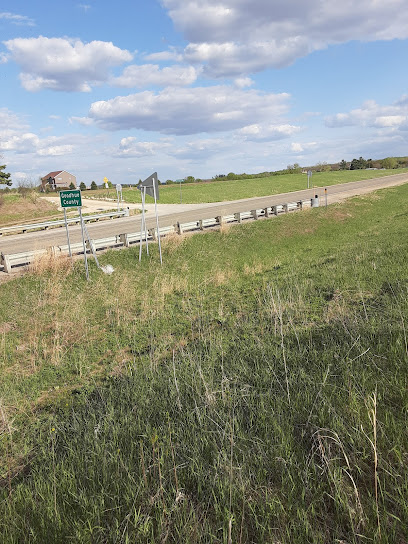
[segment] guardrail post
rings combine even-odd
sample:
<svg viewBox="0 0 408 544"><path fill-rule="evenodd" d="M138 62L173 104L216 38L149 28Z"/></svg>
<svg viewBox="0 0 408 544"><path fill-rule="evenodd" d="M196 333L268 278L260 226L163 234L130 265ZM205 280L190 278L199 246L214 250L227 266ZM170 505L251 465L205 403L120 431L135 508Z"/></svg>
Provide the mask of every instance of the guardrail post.
<svg viewBox="0 0 408 544"><path fill-rule="evenodd" d="M222 216L216 216L215 218L217 223L221 226L223 222L223 220Z"/></svg>
<svg viewBox="0 0 408 544"><path fill-rule="evenodd" d="M148 232L151 237L152 237L153 241L156 241L157 240L156 229L154 228L150 228L152 229L148 229Z"/></svg>
<svg viewBox="0 0 408 544"><path fill-rule="evenodd" d="M120 234L119 237L120 241L125 247L129 247L129 238L127 233L123 233L125 234Z"/></svg>
<svg viewBox="0 0 408 544"><path fill-rule="evenodd" d="M198 226L200 230L204 230L203 221L201 218L198 222Z"/></svg>
<svg viewBox="0 0 408 544"><path fill-rule="evenodd" d="M176 222L178 223L174 224L175 232L180 235L182 234L182 227L180 223L181 222Z"/></svg>
<svg viewBox="0 0 408 544"><path fill-rule="evenodd" d="M129 207L127 207L124 209L125 215L124 213L124 217L129 217L130 213L130 211Z"/></svg>
<svg viewBox="0 0 408 544"><path fill-rule="evenodd" d="M242 223L241 213L239 212L238 212L234 214L235 219L238 223Z"/></svg>
<svg viewBox="0 0 408 544"><path fill-rule="evenodd" d="M283 207L284 213L288 213L288 205L287 203L283 205Z"/></svg>
<svg viewBox="0 0 408 544"><path fill-rule="evenodd" d="M9 259L7 255L1 254L2 256L2 261L5 273L11 273L11 264Z"/></svg>
<svg viewBox="0 0 408 544"><path fill-rule="evenodd" d="M264 214L265 218L269 218L269 209L267 206L264 210Z"/></svg>
<svg viewBox="0 0 408 544"><path fill-rule="evenodd" d="M258 219L257 210L255 209L256 210L251 210L250 212L254 220L257 220Z"/></svg>
<svg viewBox="0 0 408 544"><path fill-rule="evenodd" d="M93 254L96 251L95 244L94 245L93 240L87 240L86 243L86 248L90 250Z"/></svg>
<svg viewBox="0 0 408 544"><path fill-rule="evenodd" d="M271 211L276 217L278 214L278 206L276 205L271 207Z"/></svg>
<svg viewBox="0 0 408 544"><path fill-rule="evenodd" d="M303 208L303 201L301 200L297 202L297 208L298 210L302 210Z"/></svg>

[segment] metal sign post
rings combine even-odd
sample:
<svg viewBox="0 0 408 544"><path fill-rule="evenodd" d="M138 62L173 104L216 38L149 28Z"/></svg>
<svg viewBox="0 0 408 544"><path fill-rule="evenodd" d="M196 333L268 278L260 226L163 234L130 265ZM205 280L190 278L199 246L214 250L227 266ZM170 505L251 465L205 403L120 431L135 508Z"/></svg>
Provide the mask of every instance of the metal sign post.
<svg viewBox="0 0 408 544"><path fill-rule="evenodd" d="M89 281L89 273L87 257L87 250L85 241L84 228L84 224L82 214L82 210L80 206L79 208L79 212L81 227L82 239L84 254L84 260L85 264L86 276L87 281Z"/></svg>
<svg viewBox="0 0 408 544"><path fill-rule="evenodd" d="M182 184L184 180L182 179L177 179L176 182L178 182L180 187L180 204L182 204Z"/></svg>
<svg viewBox="0 0 408 544"><path fill-rule="evenodd" d="M310 186L310 180L312 176L312 171L310 170L308 170L307 175L307 187L309 190Z"/></svg>
<svg viewBox="0 0 408 544"><path fill-rule="evenodd" d="M64 208L64 216L66 232L67 238L69 255L71 260L71 264L73 261L73 259L71 250L69 233L68 228L67 217L66 212L66 208Z"/></svg>
<svg viewBox="0 0 408 544"><path fill-rule="evenodd" d="M70 243L70 239L69 235L67 217L66 212L66 208L76 207L80 209L81 205L82 205L81 192L80 190L70 190L66 191L60 191L59 195L60 197L60 204L64 211L64 216L65 224L68 246L69 255L72 263L72 255Z"/></svg>
<svg viewBox="0 0 408 544"><path fill-rule="evenodd" d="M137 188L141 191L142 205L142 210L141 229L140 236L139 259L141 262L143 238L143 233L145 236L147 254L149 254L148 247L148 236L145 215L145 208L146 194L153 197L155 203L156 225L158 243L159 247L160 261L162 265L162 255L160 233L158 216L157 205L157 200L159 200L159 192L157 171L145 180L137 185Z"/></svg>
<svg viewBox="0 0 408 544"><path fill-rule="evenodd" d="M120 205L121 201L123 204L122 186L121 184L116 184L117 199L118 213L120 210Z"/></svg>

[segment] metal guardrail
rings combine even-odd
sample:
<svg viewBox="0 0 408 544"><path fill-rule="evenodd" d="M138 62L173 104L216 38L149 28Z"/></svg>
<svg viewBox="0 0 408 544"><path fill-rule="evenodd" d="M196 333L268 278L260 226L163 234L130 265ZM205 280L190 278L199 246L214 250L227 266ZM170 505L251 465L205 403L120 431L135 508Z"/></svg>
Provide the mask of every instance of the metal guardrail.
<svg viewBox="0 0 408 544"><path fill-rule="evenodd" d="M31 224L17 225L6 227L0 227L0 237L4 234L16 234L36 230L46 230L50 228L65 226L65 219L34 223ZM95 214L83 216L84 221L87 222L103 220L129 216L129 209L127 208L121 211L110 212L99 214ZM81 221L79 217L75 217L73 218L67 218L67 224L77 224Z"/></svg>
<svg viewBox="0 0 408 544"><path fill-rule="evenodd" d="M219 216L212 218L185 223L177 223L171 226L163 227L159 229L161 237L174 233L181 234L188 232L201 231L205 229L230 223L241 223L248 220L256 220L260 218L267 218L292 211L301 210L307 202L310 207L310 201L298 201L269 207L260 209L255 209L244 212L239 212L225 216ZM12 254L0 254L0 263L6 273L10 273L12 268L29 264L42 255L49 253L56 255L68 254L68 245L63 245L35 251ZM91 240L94 250L100 250L118 247L127 247L140 242L141 232L129 233L118 234L107 238ZM83 254L83 247L82 243L71 244L71 253L78 255ZM156 240L157 236L156 228L148 229L148 240ZM87 251L90 251L89 243L87 243Z"/></svg>

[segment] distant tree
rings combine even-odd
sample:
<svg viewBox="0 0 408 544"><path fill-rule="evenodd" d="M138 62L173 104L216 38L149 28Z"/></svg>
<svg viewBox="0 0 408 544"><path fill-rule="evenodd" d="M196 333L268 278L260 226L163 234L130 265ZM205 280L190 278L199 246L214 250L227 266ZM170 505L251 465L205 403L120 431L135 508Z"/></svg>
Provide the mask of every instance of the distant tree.
<svg viewBox="0 0 408 544"><path fill-rule="evenodd" d="M348 169L348 167L347 162L343 159L339 164L339 168L340 170L344 170Z"/></svg>
<svg viewBox="0 0 408 544"><path fill-rule="evenodd" d="M195 180L194 176L188 176L184 179L185 183L194 183L195 181Z"/></svg>
<svg viewBox="0 0 408 544"><path fill-rule="evenodd" d="M75 189L75 186L72 181L69 186L69 188L70 190Z"/></svg>
<svg viewBox="0 0 408 544"><path fill-rule="evenodd" d="M315 171L320 172L324 172L329 171L331 170L331 166L326 162L318 162L315 167Z"/></svg>
<svg viewBox="0 0 408 544"><path fill-rule="evenodd" d="M81 191L86 190L86 186L84 182L81 182L79 187Z"/></svg>
<svg viewBox="0 0 408 544"><path fill-rule="evenodd" d="M9 178L11 177L10 173L7 173L4 171L6 167L6 165L0 165L0 185L4 185L11 186L12 184L12 180Z"/></svg>
<svg viewBox="0 0 408 544"><path fill-rule="evenodd" d="M293 174L297 173L301 173L301 168L299 164L300 163L294 163L293 165L291 164L287 165L287 172Z"/></svg>
<svg viewBox="0 0 408 544"><path fill-rule="evenodd" d="M96 190L98 189L97 185L95 181L92 181L91 184L91 190Z"/></svg>
<svg viewBox="0 0 408 544"><path fill-rule="evenodd" d="M393 157L388 157L382 160L381 161L381 166L386 169L393 169L397 167L397 159Z"/></svg>
<svg viewBox="0 0 408 544"><path fill-rule="evenodd" d="M357 159L353 158L350 164L350 170L364 169L367 168L367 162L364 158L360 156L359 159Z"/></svg>

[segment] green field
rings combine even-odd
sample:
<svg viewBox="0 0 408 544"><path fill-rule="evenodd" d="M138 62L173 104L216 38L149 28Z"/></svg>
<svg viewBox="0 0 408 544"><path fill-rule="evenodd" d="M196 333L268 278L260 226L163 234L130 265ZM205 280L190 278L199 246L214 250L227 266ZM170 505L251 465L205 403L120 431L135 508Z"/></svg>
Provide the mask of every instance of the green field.
<svg viewBox="0 0 408 544"><path fill-rule="evenodd" d="M87 285L81 261L71 270L68 262L37 263L35 272L0 285L0 444L1 450L0 541L7 543L226 543L315 544L366 543L406 544L408 531L408 297L407 248L408 184L331 206L183 238L174 236L163 241L164 267L158 266L157 247L139 265L137 248L108 252L99 259L114 266L115 274L106 277L91 266L91 282Z"/></svg>
<svg viewBox="0 0 408 544"><path fill-rule="evenodd" d="M307 188L307 174L285 174L283 175L252 179L219 181L181 185L181 199L180 195L180 184L174 184L167 186L160 186L160 203L175 204L182 202L186 204L229 201L253 197L258 197L300 190ZM397 174L407 172L408 169L399 169L397 170L352 170L314 173L311 179L312 186L321 187ZM133 203L140 203L140 192L135 188L130 189L123 189L123 197L126 202ZM114 188L109 190L92 191L92 196L98 196L112 198L116 198L116 192ZM148 196L146 201L153 202L152 198Z"/></svg>

